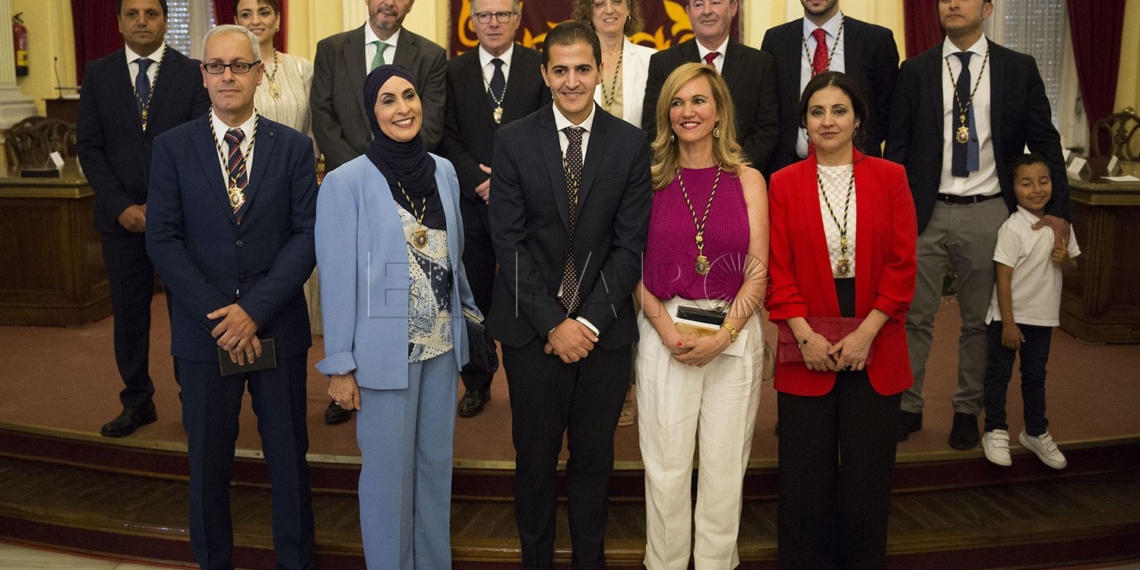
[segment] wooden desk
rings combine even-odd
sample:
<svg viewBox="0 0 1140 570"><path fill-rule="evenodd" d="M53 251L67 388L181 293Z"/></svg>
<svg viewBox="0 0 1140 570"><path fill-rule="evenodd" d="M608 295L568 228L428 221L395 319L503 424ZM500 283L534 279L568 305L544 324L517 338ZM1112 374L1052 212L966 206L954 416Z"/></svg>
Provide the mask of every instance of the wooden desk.
<svg viewBox="0 0 1140 570"><path fill-rule="evenodd" d="M0 178L0 316L0 325L74 326L86 325L111 314L110 290L101 249L101 234L92 227L94 195L87 181L77 173L73 159L65 166L62 178L19 178L16 172Z"/></svg>
<svg viewBox="0 0 1140 570"><path fill-rule="evenodd" d="M1071 206L1074 231L1082 253L1078 260L1078 275L1064 280L1060 319L1062 328L1083 342L1140 343L1140 182L1105 182L1098 178L1091 181L1071 181Z"/></svg>

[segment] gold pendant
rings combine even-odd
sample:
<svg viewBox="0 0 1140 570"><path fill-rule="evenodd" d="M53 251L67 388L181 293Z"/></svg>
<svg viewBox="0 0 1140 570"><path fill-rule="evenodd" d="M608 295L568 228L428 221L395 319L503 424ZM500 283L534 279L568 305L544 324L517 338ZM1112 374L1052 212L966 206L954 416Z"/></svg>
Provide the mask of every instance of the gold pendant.
<svg viewBox="0 0 1140 570"><path fill-rule="evenodd" d="M502 119L504 110L501 106L497 106L493 112L493 118L496 124L501 124Z"/></svg>
<svg viewBox="0 0 1140 570"><path fill-rule="evenodd" d="M846 257L842 257L837 261L836 268L836 273L841 276L845 276L849 273L850 269L850 265L849 261Z"/></svg>
<svg viewBox="0 0 1140 570"><path fill-rule="evenodd" d="M231 186L228 190L228 195L230 204L235 212L245 203L245 197L243 192L238 186Z"/></svg>
<svg viewBox="0 0 1140 570"><path fill-rule="evenodd" d="M271 81L269 85L269 89L270 93L273 98L280 98L282 94L281 88L275 81Z"/></svg>
<svg viewBox="0 0 1140 570"><path fill-rule="evenodd" d="M708 258L702 254L697 256L695 264L695 270L697 274L702 275L707 275L710 270L710 264Z"/></svg>
<svg viewBox="0 0 1140 570"><path fill-rule="evenodd" d="M957 143L965 144L969 141L970 133L969 129L966 125L961 125L956 131L955 139Z"/></svg>
<svg viewBox="0 0 1140 570"><path fill-rule="evenodd" d="M413 245L418 249L423 249L427 245L428 241L427 231L422 228L413 231Z"/></svg>
<svg viewBox="0 0 1140 570"><path fill-rule="evenodd" d="M142 121L145 123L147 121L148 117L148 109L144 108L141 112Z"/></svg>

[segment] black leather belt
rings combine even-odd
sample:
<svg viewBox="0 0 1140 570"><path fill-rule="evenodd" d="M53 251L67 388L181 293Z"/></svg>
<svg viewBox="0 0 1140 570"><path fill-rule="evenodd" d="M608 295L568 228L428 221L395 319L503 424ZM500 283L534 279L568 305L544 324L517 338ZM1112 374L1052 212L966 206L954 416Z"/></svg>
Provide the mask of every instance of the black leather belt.
<svg viewBox="0 0 1140 570"><path fill-rule="evenodd" d="M939 193L937 199L938 201L955 205L964 205L980 203L992 199L1000 197L1000 193L992 195L981 195L961 196Z"/></svg>

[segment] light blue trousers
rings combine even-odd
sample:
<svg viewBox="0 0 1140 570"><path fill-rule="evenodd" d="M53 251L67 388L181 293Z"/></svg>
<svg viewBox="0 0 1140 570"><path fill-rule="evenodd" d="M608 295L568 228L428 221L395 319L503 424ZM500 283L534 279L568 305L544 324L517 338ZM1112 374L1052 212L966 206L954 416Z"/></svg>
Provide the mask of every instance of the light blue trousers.
<svg viewBox="0 0 1140 570"><path fill-rule="evenodd" d="M450 519L453 442L458 371L453 353L448 352L423 362L409 365L409 386L401 390L377 390L361 388L361 408L357 416L357 438L363 462L359 483L361 526L367 567L377 570L447 570L451 569Z"/></svg>

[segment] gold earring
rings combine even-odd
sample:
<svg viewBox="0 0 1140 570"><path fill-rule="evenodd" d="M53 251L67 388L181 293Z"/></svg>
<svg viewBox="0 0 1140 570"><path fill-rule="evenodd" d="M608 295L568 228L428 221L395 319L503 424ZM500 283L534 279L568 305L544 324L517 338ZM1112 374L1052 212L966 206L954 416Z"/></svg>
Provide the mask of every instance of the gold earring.
<svg viewBox="0 0 1140 570"><path fill-rule="evenodd" d="M671 144L676 142L676 138L675 133L671 133L670 136L670 142Z"/></svg>
<svg viewBox="0 0 1140 570"><path fill-rule="evenodd" d="M720 120L716 121L715 126L713 132L713 137L717 139L721 138Z"/></svg>

